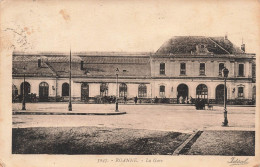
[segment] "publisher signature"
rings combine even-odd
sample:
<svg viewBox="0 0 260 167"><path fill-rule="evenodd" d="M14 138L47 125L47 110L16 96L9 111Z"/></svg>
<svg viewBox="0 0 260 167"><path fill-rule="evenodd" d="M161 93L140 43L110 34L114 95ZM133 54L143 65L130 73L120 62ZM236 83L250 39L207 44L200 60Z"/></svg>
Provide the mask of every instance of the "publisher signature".
<svg viewBox="0 0 260 167"><path fill-rule="evenodd" d="M248 158L243 159L235 158L237 157L233 157L230 159L231 160L227 162L230 163L230 166L239 165L244 165L249 163L248 160Z"/></svg>

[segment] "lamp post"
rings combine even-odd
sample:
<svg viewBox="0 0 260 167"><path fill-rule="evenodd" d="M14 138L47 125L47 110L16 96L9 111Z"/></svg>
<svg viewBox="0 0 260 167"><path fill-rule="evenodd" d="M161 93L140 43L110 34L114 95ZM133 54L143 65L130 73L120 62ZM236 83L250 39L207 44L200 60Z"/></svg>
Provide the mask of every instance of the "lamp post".
<svg viewBox="0 0 260 167"><path fill-rule="evenodd" d="M227 101L226 96L227 98L226 93L227 95L226 88L226 80L228 76L229 72L229 70L228 69L224 67L223 71L222 69L222 74L224 78L224 121L222 125L223 126L228 126L227 112L226 105Z"/></svg>
<svg viewBox="0 0 260 167"><path fill-rule="evenodd" d="M69 98L68 111L72 111L71 95L71 50L70 48L70 52L69 67Z"/></svg>
<svg viewBox="0 0 260 167"><path fill-rule="evenodd" d="M115 112L119 112L118 107L118 76L119 70L117 67L116 72L116 104L115 102L116 106Z"/></svg>
<svg viewBox="0 0 260 167"><path fill-rule="evenodd" d="M25 97L25 66L23 69L24 74L23 79L24 77L23 88L23 95L22 106L22 110L26 110L26 106Z"/></svg>

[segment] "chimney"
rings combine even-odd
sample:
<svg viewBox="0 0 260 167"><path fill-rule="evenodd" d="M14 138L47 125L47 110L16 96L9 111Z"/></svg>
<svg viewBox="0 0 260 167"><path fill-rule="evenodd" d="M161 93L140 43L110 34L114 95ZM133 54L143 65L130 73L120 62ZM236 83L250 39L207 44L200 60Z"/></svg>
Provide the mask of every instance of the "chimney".
<svg viewBox="0 0 260 167"><path fill-rule="evenodd" d="M80 69L83 70L84 70L84 61L81 61L81 64Z"/></svg>
<svg viewBox="0 0 260 167"><path fill-rule="evenodd" d="M241 51L242 49L245 53L245 44L242 44L241 47Z"/></svg>
<svg viewBox="0 0 260 167"><path fill-rule="evenodd" d="M227 32L225 35L225 38L223 39L227 40L228 38Z"/></svg>

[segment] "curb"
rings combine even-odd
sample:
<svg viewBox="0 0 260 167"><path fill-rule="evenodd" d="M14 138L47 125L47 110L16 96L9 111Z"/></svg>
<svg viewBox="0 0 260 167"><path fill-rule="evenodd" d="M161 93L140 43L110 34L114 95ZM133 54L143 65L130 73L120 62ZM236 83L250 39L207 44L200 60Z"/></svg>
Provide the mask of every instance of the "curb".
<svg viewBox="0 0 260 167"><path fill-rule="evenodd" d="M174 151L172 155L179 155L184 149L186 147L193 141L195 142L199 137L203 131L199 130L194 133L183 143Z"/></svg>
<svg viewBox="0 0 260 167"><path fill-rule="evenodd" d="M119 115L126 114L126 112L122 112L106 113L76 113L70 112L72 113L67 112L69 113L55 112L12 112L13 115Z"/></svg>

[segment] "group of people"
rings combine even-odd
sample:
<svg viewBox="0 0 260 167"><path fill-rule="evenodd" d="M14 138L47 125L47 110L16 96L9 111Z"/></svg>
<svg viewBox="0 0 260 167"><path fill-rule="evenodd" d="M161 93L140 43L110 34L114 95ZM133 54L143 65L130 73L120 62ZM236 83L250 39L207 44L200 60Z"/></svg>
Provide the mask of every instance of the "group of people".
<svg viewBox="0 0 260 167"><path fill-rule="evenodd" d="M134 101L136 105L138 100L138 99L137 95L135 98L134 96ZM127 102L127 98L128 97L124 96L124 104L128 103Z"/></svg>
<svg viewBox="0 0 260 167"><path fill-rule="evenodd" d="M191 104L193 101L193 97L192 99L191 95L189 99L187 96L185 98L181 96L178 98L178 103L181 104ZM136 95L134 98L134 102L136 105L138 101L138 97ZM127 98L128 97L124 96L124 101L125 105L127 102ZM155 102L155 104L158 100L157 96L156 95Z"/></svg>
<svg viewBox="0 0 260 167"><path fill-rule="evenodd" d="M188 104L192 103L192 97L188 98L187 95L185 98L181 96L180 96L178 100L179 104Z"/></svg>

